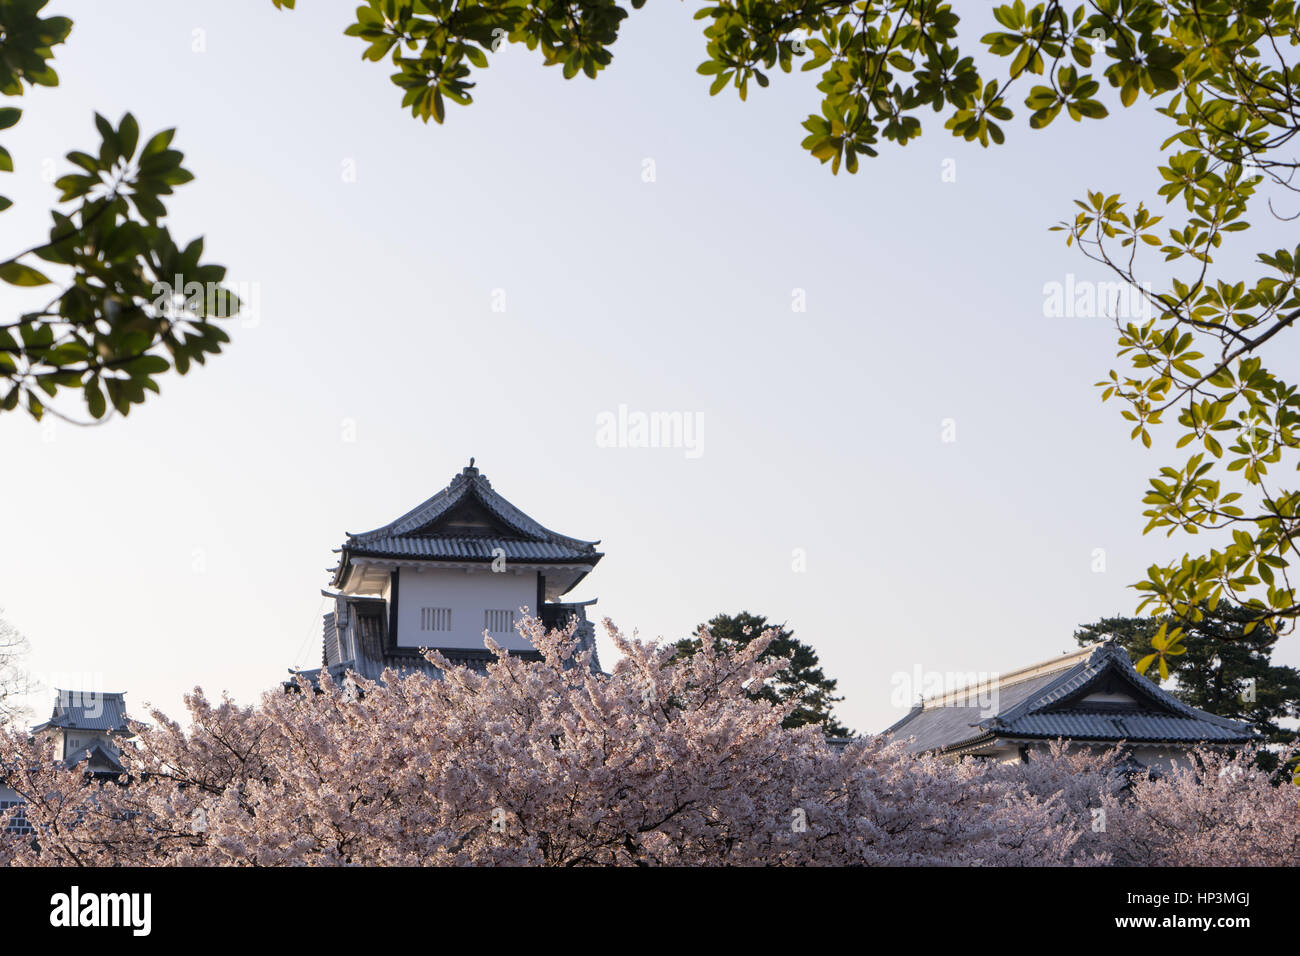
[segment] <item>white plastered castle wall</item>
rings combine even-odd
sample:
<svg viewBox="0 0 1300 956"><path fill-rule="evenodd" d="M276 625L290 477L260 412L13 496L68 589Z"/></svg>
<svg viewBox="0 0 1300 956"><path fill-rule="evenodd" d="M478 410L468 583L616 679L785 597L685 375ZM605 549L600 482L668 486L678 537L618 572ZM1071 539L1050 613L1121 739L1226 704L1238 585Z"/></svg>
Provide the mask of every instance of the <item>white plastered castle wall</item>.
<svg viewBox="0 0 1300 956"><path fill-rule="evenodd" d="M470 649L484 649L485 611L511 611L517 624L522 606L537 613L537 571L510 570L494 572L486 564L482 569L428 568L400 568L397 595L397 645L405 647L437 646ZM531 646L513 629L492 632L491 636L499 645L512 650L528 650ZM450 610L450 630L431 630L426 627L431 622L426 610Z"/></svg>

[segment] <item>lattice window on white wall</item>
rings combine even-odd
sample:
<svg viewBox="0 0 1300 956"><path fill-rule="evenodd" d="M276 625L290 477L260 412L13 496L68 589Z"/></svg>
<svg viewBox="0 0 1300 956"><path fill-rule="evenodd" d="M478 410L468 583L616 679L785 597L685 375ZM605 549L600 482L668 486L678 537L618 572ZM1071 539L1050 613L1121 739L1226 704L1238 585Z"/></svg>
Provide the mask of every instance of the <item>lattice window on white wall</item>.
<svg viewBox="0 0 1300 956"><path fill-rule="evenodd" d="M484 629L491 633L508 634L514 632L514 610L494 610L490 609L484 611Z"/></svg>
<svg viewBox="0 0 1300 956"><path fill-rule="evenodd" d="M8 800L0 800L0 820L7 818L8 822L4 827L0 827L0 832L6 832L17 835L27 835L35 832L25 817L24 802L19 800L12 801ZM15 807L19 808L16 813L8 816L8 811Z"/></svg>
<svg viewBox="0 0 1300 956"><path fill-rule="evenodd" d="M452 610L448 608L441 608L425 607L420 610L420 630L425 631L441 631L446 632L452 630L451 618Z"/></svg>

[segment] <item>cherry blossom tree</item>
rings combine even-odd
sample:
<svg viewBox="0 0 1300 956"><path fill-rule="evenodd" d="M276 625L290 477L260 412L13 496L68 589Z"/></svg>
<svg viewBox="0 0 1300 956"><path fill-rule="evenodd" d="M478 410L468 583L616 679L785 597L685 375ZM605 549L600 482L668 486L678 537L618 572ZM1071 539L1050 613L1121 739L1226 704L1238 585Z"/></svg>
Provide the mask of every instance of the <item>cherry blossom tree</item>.
<svg viewBox="0 0 1300 956"><path fill-rule="evenodd" d="M13 625L0 616L0 725L7 724L25 715L26 709L22 702L22 697L32 689L32 682L23 666L23 660L29 649L29 643L24 635Z"/></svg>
<svg viewBox="0 0 1300 956"><path fill-rule="evenodd" d="M1106 842L1117 863L1150 866L1294 866L1300 864L1300 808L1295 786L1277 783L1277 779L1256 764L1257 755L1252 747L1231 754L1209 750L1197 752L1193 766L1182 766L1156 776L1138 776L1129 792L1105 797ZM1281 755L1284 763L1294 754Z"/></svg>
<svg viewBox="0 0 1300 956"><path fill-rule="evenodd" d="M605 622L622 656L610 675L596 672L570 630L551 633L529 617L520 630L544 657L537 662L501 655L480 674L430 653L442 679L388 671L380 681L297 681L296 692L272 691L255 707L209 701L200 689L187 696L188 726L155 711L123 755L128 769L121 781L98 781L58 765L48 747L11 731L0 734L0 773L24 798L36 837L0 839L0 860L21 864L242 865L1055 865L1108 863L1139 816L1118 794L1113 755L1081 755L1062 746L1021 767L956 764L910 755L880 738L865 738L837 753L816 727L782 728L788 709L749 693L787 664L782 658L761 660L771 633L740 647L717 647L704 630L699 653L675 660L672 647L629 637ZM1218 827L1231 812L1251 812L1226 796L1208 806ZM1267 826L1300 831L1275 797ZM1099 834L1092 825L1096 808L1120 823ZM1135 842L1134 854L1157 852L1145 842Z"/></svg>

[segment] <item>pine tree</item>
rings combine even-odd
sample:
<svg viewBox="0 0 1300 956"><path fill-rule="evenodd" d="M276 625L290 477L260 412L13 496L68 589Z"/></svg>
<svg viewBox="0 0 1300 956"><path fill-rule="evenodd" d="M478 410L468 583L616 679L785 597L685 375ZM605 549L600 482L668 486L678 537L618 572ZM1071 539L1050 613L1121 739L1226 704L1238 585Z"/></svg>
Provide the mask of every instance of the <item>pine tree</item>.
<svg viewBox="0 0 1300 956"><path fill-rule="evenodd" d="M783 722L783 727L792 728L813 724L821 725L827 737L852 737L853 732L840 723L832 711L833 704L844 698L835 695L837 681L824 675L815 649L793 637L793 631L781 625L776 636L761 656L760 660L784 655L792 658L789 669L773 678L749 696L779 704L798 698L799 705ZM710 620L707 626L713 637L715 650L742 648L771 626L763 616L743 611L735 615L720 614ZM676 642L677 658L692 654L700 649L700 639L692 638Z"/></svg>

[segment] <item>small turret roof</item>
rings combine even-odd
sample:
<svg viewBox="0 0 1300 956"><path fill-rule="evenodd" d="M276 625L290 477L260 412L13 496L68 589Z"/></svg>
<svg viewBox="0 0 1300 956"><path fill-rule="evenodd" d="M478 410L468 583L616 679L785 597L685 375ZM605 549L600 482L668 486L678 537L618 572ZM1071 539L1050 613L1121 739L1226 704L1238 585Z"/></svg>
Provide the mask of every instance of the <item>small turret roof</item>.
<svg viewBox="0 0 1300 956"><path fill-rule="evenodd" d="M128 728L124 692L80 691L58 689L51 719L33 728L33 732L53 728L126 732Z"/></svg>

